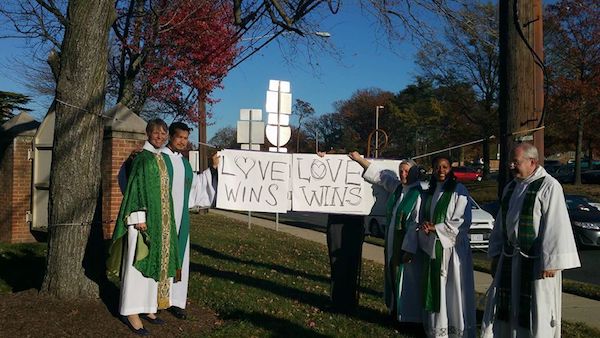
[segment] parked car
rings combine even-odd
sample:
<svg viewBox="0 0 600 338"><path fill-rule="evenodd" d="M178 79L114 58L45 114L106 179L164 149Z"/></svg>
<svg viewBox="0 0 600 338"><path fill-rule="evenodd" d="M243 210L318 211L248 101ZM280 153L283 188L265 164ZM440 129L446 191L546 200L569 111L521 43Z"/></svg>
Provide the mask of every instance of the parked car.
<svg viewBox="0 0 600 338"><path fill-rule="evenodd" d="M592 205L588 199L584 196L566 194L565 198L573 231L577 244L581 246L600 247L600 211L596 206Z"/></svg>
<svg viewBox="0 0 600 338"><path fill-rule="evenodd" d="M453 170L455 176L458 182L470 182L481 181L482 179L482 173L474 168L468 167L454 167Z"/></svg>
<svg viewBox="0 0 600 338"><path fill-rule="evenodd" d="M560 183L573 183L575 179L575 176L574 165L570 164L566 164L561 166L555 171L554 172L550 172L551 176L555 177Z"/></svg>
<svg viewBox="0 0 600 338"><path fill-rule="evenodd" d="M472 249L481 249L486 250L488 247L489 239L494 223L494 217L489 213L483 209L470 197L472 208L472 220L471 227L469 231L470 244ZM384 238L384 236L386 225L386 217L369 215L365 217L365 229L367 234L375 237Z"/></svg>
<svg viewBox="0 0 600 338"><path fill-rule="evenodd" d="M469 231L470 243L472 249L481 249L488 250L489 238L494 225L494 216L480 206L475 200L470 197L472 208L472 219L471 226Z"/></svg>
<svg viewBox="0 0 600 338"><path fill-rule="evenodd" d="M562 165L563 164L559 161L555 160L545 160L543 166L546 171L551 175L557 171Z"/></svg>
<svg viewBox="0 0 600 338"><path fill-rule="evenodd" d="M591 184L600 184L600 170L590 170L582 172L581 177L582 183Z"/></svg>

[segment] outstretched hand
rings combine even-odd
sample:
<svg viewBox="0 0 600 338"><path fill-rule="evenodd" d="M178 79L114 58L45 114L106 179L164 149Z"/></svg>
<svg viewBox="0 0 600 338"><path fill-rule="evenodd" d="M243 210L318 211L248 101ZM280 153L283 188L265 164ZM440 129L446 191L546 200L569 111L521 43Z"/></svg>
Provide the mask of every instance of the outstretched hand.
<svg viewBox="0 0 600 338"><path fill-rule="evenodd" d="M359 162L362 158L361 154L360 153L356 151L353 151L348 154L348 155L351 159L357 162Z"/></svg>
<svg viewBox="0 0 600 338"><path fill-rule="evenodd" d="M220 155L219 152L215 152L212 156L211 158L212 162L212 167L216 169L218 168L220 159Z"/></svg>

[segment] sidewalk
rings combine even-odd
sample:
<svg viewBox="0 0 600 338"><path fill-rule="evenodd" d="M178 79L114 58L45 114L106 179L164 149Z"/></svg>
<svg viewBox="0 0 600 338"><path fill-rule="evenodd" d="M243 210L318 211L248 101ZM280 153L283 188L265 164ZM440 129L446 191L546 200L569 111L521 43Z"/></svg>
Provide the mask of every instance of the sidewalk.
<svg viewBox="0 0 600 338"><path fill-rule="evenodd" d="M562 302L562 318L572 322L582 322L593 328L600 329L600 323L597 319L600 312L600 301L593 300L565 293L563 293ZM278 229L280 232L290 234L297 237L313 241L326 246L326 237L325 233L287 225L280 223ZM362 256L366 259L383 264L383 248L379 246L364 242ZM474 272L475 282L475 291L481 293L485 293L492 280L491 275L476 271ZM210 209L209 213L214 213L248 223L248 215L216 209ZM275 230L276 228L276 223L270 220L260 218L256 217L252 217L252 226L259 226Z"/></svg>

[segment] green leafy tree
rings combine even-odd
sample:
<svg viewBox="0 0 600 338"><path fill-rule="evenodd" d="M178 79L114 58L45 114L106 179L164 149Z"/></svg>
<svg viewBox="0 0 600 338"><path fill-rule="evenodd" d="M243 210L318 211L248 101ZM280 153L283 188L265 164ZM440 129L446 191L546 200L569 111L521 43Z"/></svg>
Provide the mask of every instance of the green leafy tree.
<svg viewBox="0 0 600 338"><path fill-rule="evenodd" d="M214 145L218 148L223 149L234 149L239 148L239 144L237 142L237 129L233 127L225 127L218 130L215 134L209 141L210 144Z"/></svg>
<svg viewBox="0 0 600 338"><path fill-rule="evenodd" d="M30 111L32 110L24 106L32 100L28 96L21 94L12 92L0 91L0 124L5 122L14 116L14 110L26 111Z"/></svg>
<svg viewBox="0 0 600 338"><path fill-rule="evenodd" d="M470 132L471 137L478 137L486 139L483 143L484 173L489 174L489 144L487 138L498 133L498 121L497 102L499 86L498 70L499 62L497 6L491 3L471 3L458 10L455 16L446 18L444 32L440 37L423 44L417 54L417 62L424 76L438 84L449 95L444 95L445 106L451 106L447 113L458 114L457 121L471 127L467 131L477 130L476 134ZM472 141L465 136L458 142Z"/></svg>

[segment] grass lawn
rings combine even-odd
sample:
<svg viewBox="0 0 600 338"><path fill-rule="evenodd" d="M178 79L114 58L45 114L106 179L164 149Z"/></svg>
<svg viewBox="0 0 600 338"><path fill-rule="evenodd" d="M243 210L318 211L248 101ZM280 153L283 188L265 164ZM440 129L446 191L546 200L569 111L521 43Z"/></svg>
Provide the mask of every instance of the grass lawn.
<svg viewBox="0 0 600 338"><path fill-rule="evenodd" d="M388 319L382 299L383 273L382 265L363 260L360 307L357 313L351 316L327 312L329 301L329 266L326 247L312 242L259 227L248 230L246 223L234 221L225 217L209 213L205 215L192 215L191 274L189 289L190 302L205 305L219 314L218 326L208 335L216 337L261 337L265 336L314 337L328 336L355 337L371 336L376 337L416 337L418 330L402 327ZM16 291L38 286L41 281L39 267L44 265L45 244L23 245L12 245L0 244L0 293ZM580 324L565 323L563 327L570 337L600 336L600 332ZM31 272L31 266L36 266L37 270Z"/></svg>

